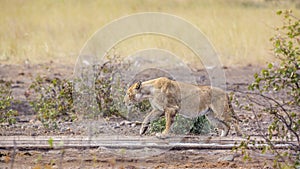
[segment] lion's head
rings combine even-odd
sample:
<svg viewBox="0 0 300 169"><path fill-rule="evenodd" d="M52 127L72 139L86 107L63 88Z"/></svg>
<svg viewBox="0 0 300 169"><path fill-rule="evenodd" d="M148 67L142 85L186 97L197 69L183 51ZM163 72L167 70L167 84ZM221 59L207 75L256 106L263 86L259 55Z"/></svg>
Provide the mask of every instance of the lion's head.
<svg viewBox="0 0 300 169"><path fill-rule="evenodd" d="M142 83L143 82L139 81L135 83L129 87L124 98L124 103L127 105L125 106L130 106L135 103L140 102L142 98L141 89Z"/></svg>

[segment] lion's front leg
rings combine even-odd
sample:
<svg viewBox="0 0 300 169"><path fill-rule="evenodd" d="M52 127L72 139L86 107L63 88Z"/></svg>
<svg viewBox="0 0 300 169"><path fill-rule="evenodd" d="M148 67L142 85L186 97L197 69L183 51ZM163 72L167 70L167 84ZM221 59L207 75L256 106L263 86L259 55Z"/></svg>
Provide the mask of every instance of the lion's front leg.
<svg viewBox="0 0 300 169"><path fill-rule="evenodd" d="M155 109L151 111L145 118L140 129L140 135L143 135L146 131L148 129L149 125L151 122L156 120L160 117L163 116L164 112L160 111L156 109Z"/></svg>
<svg viewBox="0 0 300 169"><path fill-rule="evenodd" d="M172 123L173 123L174 119L175 116L177 111L176 110L171 108L172 109L167 109L165 110L165 114L166 124L165 129L162 133L158 133L155 135L159 138L164 138L168 137Z"/></svg>

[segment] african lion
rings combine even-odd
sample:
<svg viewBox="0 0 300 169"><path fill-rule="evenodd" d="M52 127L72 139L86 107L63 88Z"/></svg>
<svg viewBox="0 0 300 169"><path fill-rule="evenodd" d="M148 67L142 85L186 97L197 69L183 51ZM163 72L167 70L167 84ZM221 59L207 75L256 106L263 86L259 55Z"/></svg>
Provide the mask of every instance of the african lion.
<svg viewBox="0 0 300 169"><path fill-rule="evenodd" d="M145 118L140 129L140 135L143 135L146 131L150 123L155 120L164 115L166 119L166 125L165 130L161 133L157 133L156 137L165 137L168 135L175 116L180 110L182 105L182 101L192 95L197 96L188 100L187 106L194 107L196 111L194 117L205 115L211 124L218 130L215 131L221 130L220 136L227 136L230 129L230 123L234 121L237 134L241 133L234 117L234 112L226 92L220 89L209 86L199 86L181 82L171 80L165 77L161 77L159 78L143 82L139 81L129 87L125 96L124 101L127 106L131 106L135 103L148 99L153 109Z"/></svg>

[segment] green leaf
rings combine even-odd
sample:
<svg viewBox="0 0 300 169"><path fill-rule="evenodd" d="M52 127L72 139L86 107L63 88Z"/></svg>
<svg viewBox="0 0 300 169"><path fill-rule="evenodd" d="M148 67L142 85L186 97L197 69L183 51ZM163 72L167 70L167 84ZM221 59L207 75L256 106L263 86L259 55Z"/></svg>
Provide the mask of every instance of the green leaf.
<svg viewBox="0 0 300 169"><path fill-rule="evenodd" d="M271 63L269 63L268 66L269 69L272 69L273 68L273 64Z"/></svg>
<svg viewBox="0 0 300 169"><path fill-rule="evenodd" d="M254 76L255 80L258 76L258 73L255 73Z"/></svg>
<svg viewBox="0 0 300 169"><path fill-rule="evenodd" d="M265 69L264 69L261 71L264 76L268 76L269 75L269 71Z"/></svg>
<svg viewBox="0 0 300 169"><path fill-rule="evenodd" d="M281 9L280 11L279 9L276 13L277 15L281 15L282 13Z"/></svg>
<svg viewBox="0 0 300 169"><path fill-rule="evenodd" d="M267 150L267 146L263 146L262 153L262 154L266 154Z"/></svg>
<svg viewBox="0 0 300 169"><path fill-rule="evenodd" d="M51 136L48 141L48 143L51 149L52 147L53 149L53 138Z"/></svg>

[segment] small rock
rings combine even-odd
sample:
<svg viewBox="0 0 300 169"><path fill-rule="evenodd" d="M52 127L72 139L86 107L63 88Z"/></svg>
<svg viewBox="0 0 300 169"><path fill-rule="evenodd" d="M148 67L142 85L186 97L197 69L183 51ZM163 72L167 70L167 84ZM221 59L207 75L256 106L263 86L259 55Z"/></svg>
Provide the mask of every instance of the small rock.
<svg viewBox="0 0 300 169"><path fill-rule="evenodd" d="M31 120L30 118L29 123L33 123L37 120L34 118L32 119Z"/></svg>
<svg viewBox="0 0 300 169"><path fill-rule="evenodd" d="M264 169L272 169L273 167L269 165L267 165L262 168ZM298 169L297 167L296 169Z"/></svg>
<svg viewBox="0 0 300 169"><path fill-rule="evenodd" d="M37 134L35 132L31 131L27 134L30 136L36 136Z"/></svg>
<svg viewBox="0 0 300 169"><path fill-rule="evenodd" d="M5 156L1 156L3 157L0 157L0 161L1 163L5 163Z"/></svg>
<svg viewBox="0 0 300 169"><path fill-rule="evenodd" d="M42 125L43 123L41 121L37 120L33 123L37 125Z"/></svg>
<svg viewBox="0 0 300 169"><path fill-rule="evenodd" d="M229 155L222 157L218 159L219 163L221 161L227 161L231 162L234 161L235 156L233 155Z"/></svg>
<svg viewBox="0 0 300 169"><path fill-rule="evenodd" d="M19 72L18 75L23 76L26 74L23 72Z"/></svg>
<svg viewBox="0 0 300 169"><path fill-rule="evenodd" d="M136 167L131 165L129 165L124 168L126 169L136 169Z"/></svg>
<svg viewBox="0 0 300 169"><path fill-rule="evenodd" d="M136 126L137 125L141 125L143 123L139 121L135 121Z"/></svg>
<svg viewBox="0 0 300 169"><path fill-rule="evenodd" d="M27 156L31 156L33 155L29 152L24 152L23 156L24 155Z"/></svg>
<svg viewBox="0 0 300 169"><path fill-rule="evenodd" d="M123 125L131 125L132 123L132 122L125 120L121 121L120 123L121 127Z"/></svg>
<svg viewBox="0 0 300 169"><path fill-rule="evenodd" d="M19 84L24 84L24 82L19 80L18 80L14 83Z"/></svg>
<svg viewBox="0 0 300 169"><path fill-rule="evenodd" d="M64 132L71 131L70 127L63 127L59 130L62 132Z"/></svg>
<svg viewBox="0 0 300 169"><path fill-rule="evenodd" d="M117 123L114 127L114 129L120 128L120 125L118 124Z"/></svg>
<svg viewBox="0 0 300 169"><path fill-rule="evenodd" d="M31 94L32 93L28 90L27 89L24 93L24 95L27 99Z"/></svg>
<svg viewBox="0 0 300 169"><path fill-rule="evenodd" d="M21 86L19 85L14 84L10 86L12 87L10 88L21 88Z"/></svg>
<svg viewBox="0 0 300 169"><path fill-rule="evenodd" d="M1 123L0 126L6 127L4 126L9 126L9 123L5 122L3 123Z"/></svg>

